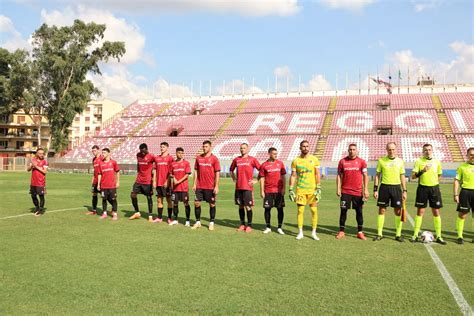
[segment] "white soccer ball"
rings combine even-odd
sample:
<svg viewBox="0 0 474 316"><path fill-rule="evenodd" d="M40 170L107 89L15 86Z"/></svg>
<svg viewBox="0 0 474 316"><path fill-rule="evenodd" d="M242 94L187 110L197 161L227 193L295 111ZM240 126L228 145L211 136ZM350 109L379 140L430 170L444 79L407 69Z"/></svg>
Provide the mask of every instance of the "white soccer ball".
<svg viewBox="0 0 474 316"><path fill-rule="evenodd" d="M426 243L430 243L434 241L434 235L429 231L423 231L421 235L421 238L422 242Z"/></svg>

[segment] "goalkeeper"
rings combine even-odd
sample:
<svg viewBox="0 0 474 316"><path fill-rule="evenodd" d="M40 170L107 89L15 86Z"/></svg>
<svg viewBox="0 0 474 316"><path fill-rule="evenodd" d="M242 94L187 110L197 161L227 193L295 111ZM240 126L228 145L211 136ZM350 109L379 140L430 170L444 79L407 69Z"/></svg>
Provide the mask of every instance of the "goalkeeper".
<svg viewBox="0 0 474 316"><path fill-rule="evenodd" d="M289 196L291 201L296 202L298 211L297 221L299 232L296 238L298 240L303 239L303 228L304 210L306 205L309 205L312 213L312 238L315 240L319 240L316 232L318 220L317 204L321 197L321 189L319 168L320 164L318 160L315 156L309 154L309 142L305 140L300 143L300 148L301 154L293 160L291 167L292 171L289 183ZM293 190L296 183L296 195Z"/></svg>

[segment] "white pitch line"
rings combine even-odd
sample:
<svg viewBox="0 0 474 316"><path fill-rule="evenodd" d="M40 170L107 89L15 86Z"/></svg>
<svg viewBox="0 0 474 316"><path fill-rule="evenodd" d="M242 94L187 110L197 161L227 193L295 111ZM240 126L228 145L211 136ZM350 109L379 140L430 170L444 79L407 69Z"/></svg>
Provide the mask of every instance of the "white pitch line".
<svg viewBox="0 0 474 316"><path fill-rule="evenodd" d="M442 261L436 253L432 246L428 243L423 243L430 256L434 262L443 279L447 285L451 293L459 307L463 315L468 316L472 316L474 315L473 311L471 307L464 297L461 291L443 263ZM407 213L410 224L414 227L414 221L412 217Z"/></svg>
<svg viewBox="0 0 474 316"><path fill-rule="evenodd" d="M27 216L32 216L35 214L30 212L31 213L26 213L17 215L9 216L0 218L0 220L15 218L17 218ZM47 212L48 214L51 213L62 212L71 210L75 210L85 208L83 207L75 207L77 208L73 208L61 209L49 211Z"/></svg>
<svg viewBox="0 0 474 316"><path fill-rule="evenodd" d="M62 209L47 211L46 214L61 212L73 210L84 209L87 207L75 207L77 208L72 208ZM23 213L25 214L14 215L5 217L1 217L0 220L15 218L17 218L27 216L32 216L35 214L33 213ZM126 204L119 204L125 206L133 205L130 203ZM217 200L220 201L234 201L232 200ZM139 203L139 205L144 205L147 203Z"/></svg>

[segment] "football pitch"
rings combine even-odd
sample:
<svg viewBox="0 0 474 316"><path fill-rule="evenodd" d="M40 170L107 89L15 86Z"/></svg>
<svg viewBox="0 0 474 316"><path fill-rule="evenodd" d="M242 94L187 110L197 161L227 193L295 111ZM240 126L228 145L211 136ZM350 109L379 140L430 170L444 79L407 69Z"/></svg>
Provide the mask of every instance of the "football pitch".
<svg viewBox="0 0 474 316"><path fill-rule="evenodd" d="M91 203L89 175L51 173L47 175L46 215L38 218L33 216L31 199L28 193L30 174L2 172L0 178L0 314L307 314L356 314L461 315L462 295L466 308L474 306L474 246L470 214L465 226L466 245L455 244L455 206L452 200L452 185L442 185L444 207L442 211L443 231L447 246L433 244L427 247L420 243L412 244L407 240L412 233L412 225L407 221L404 226L405 243L394 242L394 215L388 211L385 222L385 239L377 243L371 240L376 231L377 210L372 197L364 208L365 231L368 241L355 239L356 230L355 211L349 211L345 238L337 241L335 235L338 230L339 206L334 180L323 181L323 194L319 209L318 242L310 238L310 211L305 212L305 239L296 242L296 206L286 198L284 237L275 232L263 235L264 219L261 199L256 197L254 212L254 231L250 233L235 232L239 223L237 209L233 202L233 182L222 178L217 205L216 231L207 231L209 209L207 204L202 204L203 227L196 231L183 227L184 206L180 205L180 225L171 227L164 223L150 224L143 218L132 222L126 218L133 213L129 194L135 176L121 176L121 186L118 191L119 221L84 215ZM452 278L455 290L453 295L437 267L441 263ZM409 184L409 214L414 217L415 184ZM425 214L422 230L434 231L431 211ZM146 214L146 198L139 196L141 211ZM430 247L441 261L436 264L428 251ZM272 213L272 229L276 226L276 209Z"/></svg>

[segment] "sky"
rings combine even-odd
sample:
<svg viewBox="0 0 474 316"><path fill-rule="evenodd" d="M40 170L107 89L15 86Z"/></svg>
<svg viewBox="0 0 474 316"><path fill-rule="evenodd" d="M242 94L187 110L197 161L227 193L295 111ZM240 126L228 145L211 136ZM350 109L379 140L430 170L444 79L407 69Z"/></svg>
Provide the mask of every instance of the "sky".
<svg viewBox="0 0 474 316"><path fill-rule="evenodd" d="M31 34L43 23L60 26L69 25L76 19L106 24L105 40L125 42L127 52L120 61L101 64L102 76L89 76L105 97L127 105L137 99L230 93L258 93L270 91L313 91L367 87L370 76L388 80L390 74L392 84L414 84L419 76L432 76L439 83L474 83L474 43L473 39L474 17L474 2L467 0L267 0L100 0L0 0L0 46L9 50L22 49L31 50Z"/></svg>

